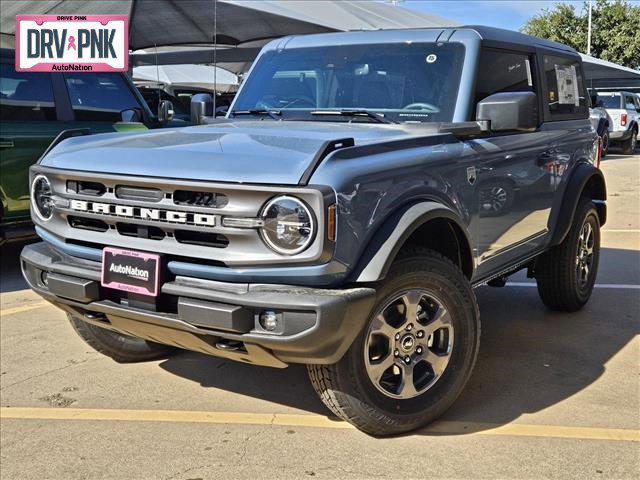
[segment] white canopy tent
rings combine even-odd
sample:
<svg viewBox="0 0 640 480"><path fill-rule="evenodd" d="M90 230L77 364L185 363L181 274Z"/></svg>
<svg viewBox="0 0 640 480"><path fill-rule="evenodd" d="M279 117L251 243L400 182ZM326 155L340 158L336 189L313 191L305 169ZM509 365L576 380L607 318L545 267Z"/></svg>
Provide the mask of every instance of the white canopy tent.
<svg viewBox="0 0 640 480"><path fill-rule="evenodd" d="M177 64L173 65L146 66L134 67L132 77L135 82L145 82L158 83L172 88L181 87L188 87L211 90L214 91L214 77L216 84L216 90L221 93L230 92L237 90L238 82L238 78L232 73L224 69L206 65Z"/></svg>
<svg viewBox="0 0 640 480"><path fill-rule="evenodd" d="M636 70L590 56L581 53L587 84L590 88L615 90L625 90L640 93L640 71Z"/></svg>

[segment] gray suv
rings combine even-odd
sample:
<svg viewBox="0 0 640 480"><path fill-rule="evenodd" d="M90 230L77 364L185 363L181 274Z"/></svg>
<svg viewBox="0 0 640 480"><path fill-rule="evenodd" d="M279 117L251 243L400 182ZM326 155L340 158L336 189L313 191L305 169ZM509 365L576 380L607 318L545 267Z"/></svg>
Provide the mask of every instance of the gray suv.
<svg viewBox="0 0 640 480"><path fill-rule="evenodd" d="M570 47L517 33L484 27L339 33L281 38L264 47L224 119L207 118L213 110L208 97L196 96L192 101L192 121L200 125L173 130L80 136L58 142L31 171L32 216L43 242L25 247L21 256L24 275L32 289L68 313L72 326L90 346L122 363L165 356L175 347L271 367L306 364L312 384L330 411L371 435L389 435L411 430L437 419L458 397L472 372L480 341L480 317L473 288L482 285L503 286L508 276L524 268L536 280L542 301L550 309L575 312L587 303L593 289L598 266L601 225L606 221L605 182L598 163L598 137L589 122L589 101L579 55Z"/></svg>

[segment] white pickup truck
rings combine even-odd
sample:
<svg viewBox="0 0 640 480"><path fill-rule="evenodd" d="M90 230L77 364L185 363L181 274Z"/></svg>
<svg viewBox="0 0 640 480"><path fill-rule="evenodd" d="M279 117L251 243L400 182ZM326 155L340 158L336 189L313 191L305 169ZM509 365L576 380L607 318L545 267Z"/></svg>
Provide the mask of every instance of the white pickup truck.
<svg viewBox="0 0 640 480"><path fill-rule="evenodd" d="M640 99L637 95L627 92L598 92L598 95L602 102L613 122L610 134L610 139L612 143L620 143L624 154L633 154L636 148L640 121Z"/></svg>

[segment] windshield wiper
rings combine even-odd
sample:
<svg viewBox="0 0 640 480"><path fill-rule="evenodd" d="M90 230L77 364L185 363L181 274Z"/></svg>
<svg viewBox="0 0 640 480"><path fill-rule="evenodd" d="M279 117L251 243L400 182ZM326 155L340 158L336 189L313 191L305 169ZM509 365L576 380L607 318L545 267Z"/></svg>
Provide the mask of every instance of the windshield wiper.
<svg viewBox="0 0 640 480"><path fill-rule="evenodd" d="M383 114L373 112L366 110L339 109L341 110L317 110L309 112L312 115L337 115L355 117L359 116L366 117L375 120L380 123L387 123L385 124L398 123L388 118L385 118Z"/></svg>
<svg viewBox="0 0 640 480"><path fill-rule="evenodd" d="M275 120L281 120L279 118L282 114L280 110L272 109L251 109L247 110L232 110L230 113L235 116L236 115L267 115Z"/></svg>

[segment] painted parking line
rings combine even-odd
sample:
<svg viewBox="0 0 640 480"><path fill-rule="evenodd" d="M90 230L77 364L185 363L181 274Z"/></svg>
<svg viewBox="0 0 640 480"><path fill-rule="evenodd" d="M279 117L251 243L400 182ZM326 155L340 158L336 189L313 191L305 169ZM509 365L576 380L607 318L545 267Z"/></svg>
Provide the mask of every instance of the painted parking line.
<svg viewBox="0 0 640 480"><path fill-rule="evenodd" d="M593 288L612 289L630 289L635 290L640 289L640 285L634 284L595 284ZM537 287L537 284L534 282L507 282L506 285L508 288L509 286L516 287Z"/></svg>
<svg viewBox="0 0 640 480"><path fill-rule="evenodd" d="M601 231L603 232L610 233L640 233L640 229L602 229Z"/></svg>
<svg viewBox="0 0 640 480"><path fill-rule="evenodd" d="M40 408L2 407L0 411L0 419L72 421L116 421L194 423L268 425L295 427L311 427L356 430L353 426L345 422L319 415L299 414L192 411L162 410L120 410L112 409ZM450 421L438 421L421 430L421 434L444 435L457 435L461 434L536 437L551 437L571 439L606 440L640 442L640 430L627 429L559 426L555 425L505 424Z"/></svg>
<svg viewBox="0 0 640 480"><path fill-rule="evenodd" d="M49 306L53 306L47 302L39 302L17 307L9 308L0 310L0 317L3 316L16 314L25 312L46 307Z"/></svg>

